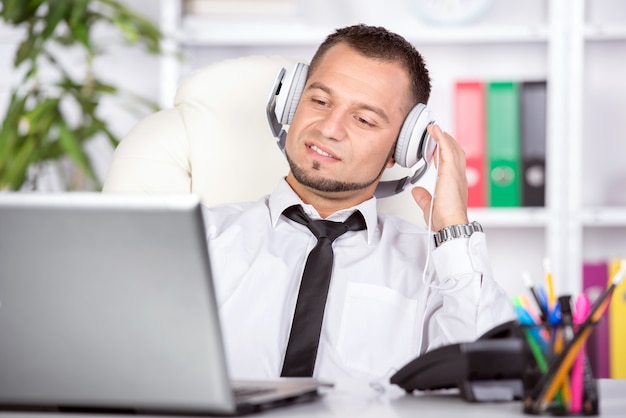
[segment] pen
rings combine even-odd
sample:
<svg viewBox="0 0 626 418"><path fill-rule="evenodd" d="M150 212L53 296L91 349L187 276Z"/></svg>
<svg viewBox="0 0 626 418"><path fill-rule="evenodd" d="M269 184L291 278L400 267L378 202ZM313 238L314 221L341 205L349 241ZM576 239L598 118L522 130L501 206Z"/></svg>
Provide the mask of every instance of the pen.
<svg viewBox="0 0 626 418"><path fill-rule="evenodd" d="M536 338L540 345L543 354L548 353L548 342L550 339L550 335L546 327L541 326L543 322L543 318L537 313L528 299L523 295L518 295L513 299L513 304L516 310L520 324L526 326L534 326L533 334L536 334ZM517 306L524 311L517 311Z"/></svg>
<svg viewBox="0 0 626 418"><path fill-rule="evenodd" d="M548 322L550 325L557 326L562 324L562 311L561 304L560 300L558 300L553 304L553 308L552 308L549 313Z"/></svg>
<svg viewBox="0 0 626 418"><path fill-rule="evenodd" d="M535 324L540 324L542 321L541 315L537 313L537 312L533 307L531 303L525 295L517 295L513 301L514 305L522 307L532 318Z"/></svg>
<svg viewBox="0 0 626 418"><path fill-rule="evenodd" d="M546 314L546 321L549 314L548 302L548 298L544 287L539 287L538 289L538 293L541 303L542 308Z"/></svg>
<svg viewBox="0 0 626 418"><path fill-rule="evenodd" d="M626 275L626 263L622 263L621 267L614 276L610 285L602 293L593 305L588 316L572 340L557 357L550 362L548 373L542 376L525 402L525 409L529 408L534 413L539 413L543 404L554 397L557 390L571 366L577 355L589 336L593 327L602 315L608 306L612 294L616 286L623 280Z"/></svg>
<svg viewBox="0 0 626 418"><path fill-rule="evenodd" d="M563 340L565 344L570 343L574 336L573 319L573 313L571 303L571 295L563 295L558 298L557 305L561 314L560 315L560 323L562 324L563 332Z"/></svg>
<svg viewBox="0 0 626 418"><path fill-rule="evenodd" d="M520 325L522 325L522 329L529 347L541 373L546 373L548 369L547 362L545 358L544 351L547 347L547 343L541 335L539 331L539 326L527 312L520 306L515 306L516 311Z"/></svg>
<svg viewBox="0 0 626 418"><path fill-rule="evenodd" d="M547 320L548 316L547 305L547 301L544 292L543 294L536 288L527 272L522 273L522 279L524 284L529 290L535 301L541 313L542 320Z"/></svg>
<svg viewBox="0 0 626 418"><path fill-rule="evenodd" d="M548 328L550 331L550 356L551 358L562 351L563 344L562 335L561 337L562 329L558 327L562 324L562 315L560 307L560 302L557 300L552 310L550 310L548 320Z"/></svg>

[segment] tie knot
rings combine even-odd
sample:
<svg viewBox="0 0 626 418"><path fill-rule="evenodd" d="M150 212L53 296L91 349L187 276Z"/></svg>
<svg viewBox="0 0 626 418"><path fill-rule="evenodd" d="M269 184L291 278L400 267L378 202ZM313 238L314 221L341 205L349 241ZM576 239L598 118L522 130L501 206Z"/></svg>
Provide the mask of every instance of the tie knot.
<svg viewBox="0 0 626 418"><path fill-rule="evenodd" d="M348 231L347 225L342 222L336 222L325 220L312 220L306 225L316 237L318 239L324 238L328 238L332 242L337 238L343 234Z"/></svg>
<svg viewBox="0 0 626 418"><path fill-rule="evenodd" d="M332 242L341 235L350 230L362 230L366 228L365 220L359 211L354 212L345 222L337 222L325 220L313 220L308 217L300 205L295 205L284 210L283 214L290 219L296 222L307 226L317 239L326 238Z"/></svg>

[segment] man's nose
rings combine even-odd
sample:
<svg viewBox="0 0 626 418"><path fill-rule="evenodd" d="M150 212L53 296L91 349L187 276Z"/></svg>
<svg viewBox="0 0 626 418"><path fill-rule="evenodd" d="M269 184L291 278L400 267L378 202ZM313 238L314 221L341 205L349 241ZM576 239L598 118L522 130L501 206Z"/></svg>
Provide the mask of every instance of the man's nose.
<svg viewBox="0 0 626 418"><path fill-rule="evenodd" d="M339 108L335 108L326 113L320 121L318 126L321 133L324 137L335 140L343 140L346 135L346 125L348 116L346 112Z"/></svg>

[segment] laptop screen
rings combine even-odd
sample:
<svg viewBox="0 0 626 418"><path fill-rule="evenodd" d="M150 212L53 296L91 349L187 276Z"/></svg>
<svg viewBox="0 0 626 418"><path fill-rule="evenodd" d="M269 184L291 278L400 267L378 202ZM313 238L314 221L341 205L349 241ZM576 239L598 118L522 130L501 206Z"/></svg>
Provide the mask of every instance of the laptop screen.
<svg viewBox="0 0 626 418"><path fill-rule="evenodd" d="M152 410L232 412L235 407L224 359L219 322L215 305L207 247L199 199L192 196L153 197L86 193L44 194L0 193L0 371L0 404L9 406L126 408Z"/></svg>

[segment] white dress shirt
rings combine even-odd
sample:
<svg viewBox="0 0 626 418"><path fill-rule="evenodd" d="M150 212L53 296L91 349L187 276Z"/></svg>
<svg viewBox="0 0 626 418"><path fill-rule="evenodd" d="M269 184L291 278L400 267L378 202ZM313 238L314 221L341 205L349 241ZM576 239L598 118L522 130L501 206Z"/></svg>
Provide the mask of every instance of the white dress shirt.
<svg viewBox="0 0 626 418"><path fill-rule="evenodd" d="M334 241L334 265L325 311L314 376L324 379L387 377L424 351L444 344L473 340L496 325L513 318L513 312L507 296L494 280L487 255L485 235L481 233L447 242L435 250L432 244L427 276L423 277L431 235L424 229L393 216L377 212L375 197L355 207L338 212L325 219L342 222L356 210L362 211L368 230L347 232ZM302 274L307 257L317 240L307 228L281 215L287 207L299 203L312 219L321 219L313 206L304 204L283 179L272 194L256 202L224 205L204 209L209 247L229 370L233 378L272 378L280 375Z"/></svg>

